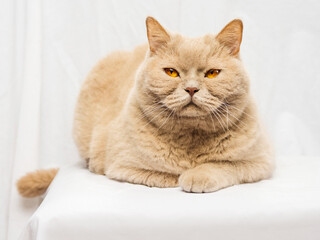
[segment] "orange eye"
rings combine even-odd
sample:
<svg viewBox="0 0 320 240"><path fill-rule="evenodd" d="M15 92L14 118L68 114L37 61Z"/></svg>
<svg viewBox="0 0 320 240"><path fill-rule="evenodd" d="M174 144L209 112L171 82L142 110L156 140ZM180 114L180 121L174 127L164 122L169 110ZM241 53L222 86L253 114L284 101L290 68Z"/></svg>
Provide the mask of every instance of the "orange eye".
<svg viewBox="0 0 320 240"><path fill-rule="evenodd" d="M170 77L174 77L174 78L179 76L179 74L175 69L171 68L164 68L164 70L168 76L169 74Z"/></svg>
<svg viewBox="0 0 320 240"><path fill-rule="evenodd" d="M210 78L215 78L221 71L222 70L216 69L210 69L205 75L205 77Z"/></svg>

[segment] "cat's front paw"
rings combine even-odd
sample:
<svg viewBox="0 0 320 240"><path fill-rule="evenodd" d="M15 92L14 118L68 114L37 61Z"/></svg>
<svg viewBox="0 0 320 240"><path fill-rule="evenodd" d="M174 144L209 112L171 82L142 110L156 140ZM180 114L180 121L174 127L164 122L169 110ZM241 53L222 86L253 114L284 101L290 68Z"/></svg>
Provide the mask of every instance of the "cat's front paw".
<svg viewBox="0 0 320 240"><path fill-rule="evenodd" d="M223 178L228 176L222 176L225 174L217 172L216 170L214 174L213 175L211 171L206 171L205 169L201 169L193 168L195 169L190 169L186 171L180 176L179 180L179 184L182 189L187 192L201 193L212 192L216 191L222 188L233 185L224 179Z"/></svg>

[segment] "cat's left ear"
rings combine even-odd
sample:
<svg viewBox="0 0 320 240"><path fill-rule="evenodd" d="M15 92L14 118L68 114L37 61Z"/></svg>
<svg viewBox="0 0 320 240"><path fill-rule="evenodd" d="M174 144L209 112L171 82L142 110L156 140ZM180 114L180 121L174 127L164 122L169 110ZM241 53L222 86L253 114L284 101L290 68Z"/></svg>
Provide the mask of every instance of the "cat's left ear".
<svg viewBox="0 0 320 240"><path fill-rule="evenodd" d="M166 31L160 24L158 21L151 17L147 17L146 21L147 31L147 35L149 43L149 47L151 52L155 52L160 48L166 45L169 40L170 40L170 36Z"/></svg>
<svg viewBox="0 0 320 240"><path fill-rule="evenodd" d="M242 40L243 24L241 20L239 19L235 19L225 26L221 32L216 36L216 38L220 43L221 44L225 46L230 50L230 54L233 55L237 55L240 50L240 45Z"/></svg>

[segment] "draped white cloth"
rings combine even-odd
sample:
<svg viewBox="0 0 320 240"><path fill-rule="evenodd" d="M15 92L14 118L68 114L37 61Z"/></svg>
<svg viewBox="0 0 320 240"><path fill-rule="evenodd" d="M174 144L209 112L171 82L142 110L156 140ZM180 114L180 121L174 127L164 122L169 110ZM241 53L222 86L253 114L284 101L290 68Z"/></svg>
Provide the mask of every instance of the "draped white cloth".
<svg viewBox="0 0 320 240"><path fill-rule="evenodd" d="M238 185L212 193L204 194L187 194L179 188L153 188L110 180L103 176L90 173L84 166L84 162L61 168L53 182L43 202L30 220L19 240L68 240L72 239L83 240L93 239L98 240L110 239L115 240L161 240L192 240L196 239L207 240L217 239L226 240L274 240L320 240L320 163L319 158L305 157L296 157L284 158L277 158L278 167L275 172L273 178L255 183Z"/></svg>
<svg viewBox="0 0 320 240"><path fill-rule="evenodd" d="M115 1L95 0L52 1L48 0L2 0L0 11L0 82L0 175L0 239L16 239L27 220L39 204L39 199L24 200L19 197L14 186L17 179L26 172L45 167L60 166L77 161L78 155L71 136L72 121L75 101L81 84L88 72L99 59L114 50L121 49L132 50L134 46L146 41L145 26L145 17L151 15L158 19L164 26L188 36L197 36L212 32L216 33L226 24L234 18L241 18L244 23L244 33L241 54L252 81L252 91L258 103L262 118L266 123L279 155L296 156L320 156L320 76L319 72L320 40L320 2L313 0L280 1L272 0L213 1L209 0L166 0L162 1L150 0L121 0Z"/></svg>

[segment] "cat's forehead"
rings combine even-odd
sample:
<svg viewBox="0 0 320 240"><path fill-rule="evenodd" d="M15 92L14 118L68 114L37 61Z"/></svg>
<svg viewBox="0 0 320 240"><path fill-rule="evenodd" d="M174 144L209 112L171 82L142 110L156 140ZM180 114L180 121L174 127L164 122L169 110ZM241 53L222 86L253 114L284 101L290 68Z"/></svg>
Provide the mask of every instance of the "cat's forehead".
<svg viewBox="0 0 320 240"><path fill-rule="evenodd" d="M189 38L178 36L173 40L171 46L172 50L170 56L174 61L176 66L177 66L182 70L186 71L192 68L196 68L199 69L207 67L208 63L216 54L218 50L218 45L215 40L214 36L208 34L207 36L195 38Z"/></svg>

